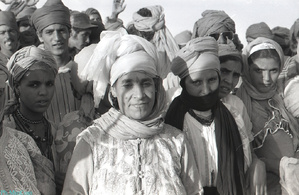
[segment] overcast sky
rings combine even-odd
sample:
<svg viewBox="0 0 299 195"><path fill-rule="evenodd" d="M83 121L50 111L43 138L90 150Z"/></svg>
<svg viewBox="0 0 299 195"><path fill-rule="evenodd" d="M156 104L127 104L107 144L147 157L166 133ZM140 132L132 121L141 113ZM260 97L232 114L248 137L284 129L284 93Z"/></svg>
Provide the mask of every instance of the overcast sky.
<svg viewBox="0 0 299 195"><path fill-rule="evenodd" d="M124 12L118 16L123 20L125 25L132 20L132 14L143 7L155 5L160 5L164 8L166 25L174 36L182 31L187 30L192 31L194 23L201 17L201 13L206 10L223 10L236 22L236 30L243 44L246 45L245 40L245 33L248 26L254 23L265 22L272 28L279 26L290 28L296 19L299 18L299 0L126 0L125 3L127 6ZM63 0L64 4L73 10L83 11L90 7L98 9L102 16L104 18L110 15L112 8L112 0ZM36 7L41 7L47 0L40 0ZM4 4L0 1L0 8L5 8Z"/></svg>

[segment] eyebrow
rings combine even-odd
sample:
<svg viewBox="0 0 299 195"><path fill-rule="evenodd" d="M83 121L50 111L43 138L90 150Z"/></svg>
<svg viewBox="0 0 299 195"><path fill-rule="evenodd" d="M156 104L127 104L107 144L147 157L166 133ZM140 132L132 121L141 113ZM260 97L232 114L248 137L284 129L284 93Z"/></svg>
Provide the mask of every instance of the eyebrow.
<svg viewBox="0 0 299 195"><path fill-rule="evenodd" d="M141 84L142 82L151 81L151 78L144 78L140 80ZM125 79L121 82L124 83L133 82L133 79Z"/></svg>
<svg viewBox="0 0 299 195"><path fill-rule="evenodd" d="M228 72L232 72L232 71L226 68L220 68L220 70L224 70Z"/></svg>

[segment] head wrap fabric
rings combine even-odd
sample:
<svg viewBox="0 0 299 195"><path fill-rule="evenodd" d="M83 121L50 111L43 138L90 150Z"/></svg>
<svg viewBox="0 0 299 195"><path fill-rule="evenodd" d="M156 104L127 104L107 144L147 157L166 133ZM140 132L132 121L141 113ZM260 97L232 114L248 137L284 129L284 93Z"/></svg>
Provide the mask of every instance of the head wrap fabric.
<svg viewBox="0 0 299 195"><path fill-rule="evenodd" d="M248 44L243 51L243 62L244 66L243 73L243 81L248 84L252 82L249 74L249 68L248 59L250 55L259 50L268 49L275 49L278 54L280 58L280 71L282 70L283 66L284 58L284 54L282 50L282 49L278 43L270 39L262 37L259 37ZM268 100L268 98L269 94L270 96L274 95L272 93L276 93L276 87L271 93L267 94L261 95L262 94L257 95L256 99L263 98L267 97ZM252 89L253 89L253 86L250 85Z"/></svg>
<svg viewBox="0 0 299 195"><path fill-rule="evenodd" d="M16 17L16 21L19 22L25 20L30 19L32 14L36 11L37 8L34 6L25 6L22 11L17 14Z"/></svg>
<svg viewBox="0 0 299 195"><path fill-rule="evenodd" d="M220 64L218 56L218 45L215 39L211 37L200 37L193 39L187 43L185 47L184 47L177 53L177 57L172 61L172 65L171 69L173 73L181 78L184 78L190 74L196 72L206 70L211 70L209 69L216 70L218 73L220 69Z"/></svg>
<svg viewBox="0 0 299 195"><path fill-rule="evenodd" d="M261 23L256 23L249 26L246 31L246 38L256 39L258 37L263 37L271 39L273 39L273 35L271 30L269 26L264 22L259 22Z"/></svg>
<svg viewBox="0 0 299 195"><path fill-rule="evenodd" d="M192 39L198 37L202 37L215 33L220 33L220 31L218 31L224 27L228 28L227 29L227 31L231 31L234 33L236 32L235 27L235 23L224 11L212 10L207 10L202 13L202 18L201 18L196 22L195 22L192 35Z"/></svg>
<svg viewBox="0 0 299 195"><path fill-rule="evenodd" d="M15 85L15 83L20 81L25 74L32 66L37 64L41 62L47 66L56 76L57 72L57 65L54 59L51 54L46 51L45 51L34 46L29 46L21 49L14 53L7 64L7 67L10 73L9 82L9 86L14 89ZM45 67L41 67L42 70Z"/></svg>
<svg viewBox="0 0 299 195"><path fill-rule="evenodd" d="M12 12L8 11L0 11L0 26L3 25L9 26L11 28L18 31L18 28L15 16Z"/></svg>
<svg viewBox="0 0 299 195"><path fill-rule="evenodd" d="M289 47L290 45L290 29L283 27L277 26L272 29L273 36L273 40L274 40L280 45L282 46L280 47Z"/></svg>
<svg viewBox="0 0 299 195"><path fill-rule="evenodd" d="M112 85L117 79L119 77L126 73L134 71L142 71L153 74L153 75L160 76L159 69L159 63L156 50L154 46L150 43L144 39L138 36L132 35L128 35L125 30L119 29L122 31L106 31L101 34L101 41L97 45L93 53L88 62L83 69L79 74L79 79L93 81L93 92L94 96L95 106L98 106L99 102L104 98L105 92L108 85ZM144 61L143 58L145 55L149 62L145 63L148 65L142 65L138 62ZM117 70L113 67L116 63L120 70ZM143 55L143 57L138 57L139 54ZM140 53L137 55L133 54L135 53ZM135 59L130 57L135 56Z"/></svg>
<svg viewBox="0 0 299 195"><path fill-rule="evenodd" d="M40 8L36 10L33 14L31 18L32 22L36 29L39 32L50 25L55 24L60 24L65 25L70 28L71 28L70 17L70 12L68 8L60 1L62 0L47 0L47 2Z"/></svg>
<svg viewBox="0 0 299 195"><path fill-rule="evenodd" d="M236 47L233 42L229 42L228 44L218 44L219 50L218 55L219 57L226 56L232 56L236 57L240 59L241 62L242 60L242 55L240 51L236 49Z"/></svg>
<svg viewBox="0 0 299 195"><path fill-rule="evenodd" d="M84 13L88 15L89 16L93 14L98 14L100 17L101 22L102 20L101 16L99 12L99 11L93 8L88 8Z"/></svg>
<svg viewBox="0 0 299 195"><path fill-rule="evenodd" d="M133 14L133 19L134 25L137 30L146 32L153 31L155 32L153 39L151 41L156 47L159 54L165 61L163 65L161 67L161 74L162 78L165 78L166 76L170 71L170 63L173 59L175 57L175 53L179 50L178 44L176 42L174 38L168 29L165 25L165 19L164 10L162 6L158 5L154 6L150 6L145 8L149 10L150 10L152 14L152 17L144 17L138 14L137 12Z"/></svg>
<svg viewBox="0 0 299 195"><path fill-rule="evenodd" d="M174 37L178 45L185 46L187 42L191 40L192 33L190 32L192 31L186 30L178 34Z"/></svg>
<svg viewBox="0 0 299 195"><path fill-rule="evenodd" d="M290 29L290 47L292 51L292 52L297 53L297 47L298 43L296 39L299 35L298 32L299 34L299 17L294 23Z"/></svg>

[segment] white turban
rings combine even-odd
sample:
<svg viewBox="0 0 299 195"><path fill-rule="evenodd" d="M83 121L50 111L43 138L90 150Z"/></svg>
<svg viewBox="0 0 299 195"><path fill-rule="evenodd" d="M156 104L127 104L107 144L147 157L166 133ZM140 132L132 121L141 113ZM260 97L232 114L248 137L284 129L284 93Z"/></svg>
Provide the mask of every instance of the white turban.
<svg viewBox="0 0 299 195"><path fill-rule="evenodd" d="M142 71L152 75L160 77L159 68L160 65L157 56L156 48L148 41L136 35L128 35L125 31L121 30L119 31L107 31L102 33L101 41L97 45L90 59L83 69L79 74L80 79L85 80L93 81L93 89L95 106L99 105L100 100L104 98L105 92L108 85L112 86L116 82L118 78L127 73L135 71Z"/></svg>

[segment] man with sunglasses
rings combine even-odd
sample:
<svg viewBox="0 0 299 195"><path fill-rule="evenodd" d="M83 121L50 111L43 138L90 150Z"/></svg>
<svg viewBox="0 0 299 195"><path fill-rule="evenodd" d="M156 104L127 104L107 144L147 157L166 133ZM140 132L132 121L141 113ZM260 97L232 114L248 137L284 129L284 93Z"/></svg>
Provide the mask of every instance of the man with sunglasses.
<svg viewBox="0 0 299 195"><path fill-rule="evenodd" d="M235 27L235 23L224 11L212 10L207 10L202 13L202 18L199 19L194 25L192 36L192 39L198 37L210 36L215 38L219 44L227 44L227 40L232 40L237 48L240 52L242 50L243 46L239 39L237 34L235 34L236 30Z"/></svg>

